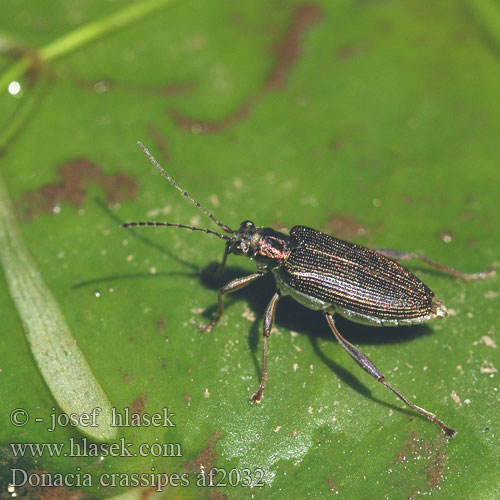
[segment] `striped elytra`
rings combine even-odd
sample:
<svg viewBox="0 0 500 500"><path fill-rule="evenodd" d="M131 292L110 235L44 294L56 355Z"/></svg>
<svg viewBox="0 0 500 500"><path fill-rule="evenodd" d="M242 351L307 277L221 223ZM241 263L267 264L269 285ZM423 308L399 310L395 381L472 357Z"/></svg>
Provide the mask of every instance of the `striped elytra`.
<svg viewBox="0 0 500 500"><path fill-rule="evenodd" d="M290 243L292 250L282 264L282 272L286 277L290 285L305 294L361 314L382 319L407 320L421 318L432 314L434 293L412 273L394 261L377 252L355 244L335 238L326 234L304 226L294 226L290 232Z"/></svg>

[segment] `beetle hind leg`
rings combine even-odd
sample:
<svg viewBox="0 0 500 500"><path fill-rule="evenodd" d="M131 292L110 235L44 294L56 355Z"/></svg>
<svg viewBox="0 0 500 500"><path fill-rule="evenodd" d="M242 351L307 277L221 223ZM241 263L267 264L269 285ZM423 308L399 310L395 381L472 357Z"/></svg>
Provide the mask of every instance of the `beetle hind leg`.
<svg viewBox="0 0 500 500"><path fill-rule="evenodd" d="M251 398L252 403L259 403L261 400L267 379L268 375L267 366L267 340L271 333L271 331L274 321L276 306L280 296L278 292L276 292L267 306L263 323L263 340L262 363L262 368L261 381L258 389Z"/></svg>
<svg viewBox="0 0 500 500"><path fill-rule="evenodd" d="M422 255L411 252L407 252L390 249L376 249L375 251L393 260L401 261L418 260L444 273L467 281L488 278L496 274L496 266L492 266L484 271L473 273L465 273L436 262Z"/></svg>
<svg viewBox="0 0 500 500"><path fill-rule="evenodd" d="M444 434L449 437L453 437L457 432L457 431L447 426L432 413L412 403L404 396L387 382L382 374L366 355L365 355L345 339L344 339L335 326L334 320L331 314L325 312L325 316L330 327L335 337L352 358L366 371L378 381L390 390L407 405L417 412L421 414L440 427Z"/></svg>

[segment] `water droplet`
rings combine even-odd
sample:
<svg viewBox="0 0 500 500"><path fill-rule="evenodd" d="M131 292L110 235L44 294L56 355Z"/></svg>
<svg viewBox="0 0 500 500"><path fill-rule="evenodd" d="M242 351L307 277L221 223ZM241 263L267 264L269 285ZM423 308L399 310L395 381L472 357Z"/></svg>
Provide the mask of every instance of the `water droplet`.
<svg viewBox="0 0 500 500"><path fill-rule="evenodd" d="M21 86L19 82L17 81L13 81L9 83L8 87L8 91L11 95L20 97L19 96L21 95Z"/></svg>

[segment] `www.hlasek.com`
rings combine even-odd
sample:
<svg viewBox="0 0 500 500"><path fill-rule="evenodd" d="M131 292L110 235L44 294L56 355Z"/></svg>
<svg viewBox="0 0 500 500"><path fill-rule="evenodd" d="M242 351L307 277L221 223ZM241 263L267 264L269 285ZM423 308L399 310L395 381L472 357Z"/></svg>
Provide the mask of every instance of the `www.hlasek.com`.
<svg viewBox="0 0 500 500"><path fill-rule="evenodd" d="M182 457L181 443L144 443L136 444L125 441L125 438L120 438L116 443L97 443L90 441L86 438L77 439L73 438L69 438L67 442L55 443L9 443L14 458L31 457L107 457L145 457L149 456L158 457Z"/></svg>

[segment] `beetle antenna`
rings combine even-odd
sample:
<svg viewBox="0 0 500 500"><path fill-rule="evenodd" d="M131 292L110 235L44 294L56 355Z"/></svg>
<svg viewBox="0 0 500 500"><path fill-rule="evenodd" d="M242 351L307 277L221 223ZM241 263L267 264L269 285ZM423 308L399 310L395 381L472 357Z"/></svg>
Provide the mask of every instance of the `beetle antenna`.
<svg viewBox="0 0 500 500"><path fill-rule="evenodd" d="M229 241L231 238L224 234L216 232L206 228L200 228L192 226L175 223L160 222L152 221L140 222L131 222L125 223L121 225L122 228L144 226L172 227L173 227L191 230L192 231L200 231L205 233L214 235L222 239Z"/></svg>
<svg viewBox="0 0 500 500"><path fill-rule="evenodd" d="M233 233L234 231L228 226L222 223L215 218L212 213L205 208L197 201L193 198L184 190L179 186L176 183L160 165L156 159L152 155L146 147L139 141L138 144L139 146L149 159L154 166L160 171L161 175L169 181L183 196L189 200L199 209L207 216L227 233ZM189 226L177 226L179 227L190 228ZM193 230L197 230L197 228L191 228ZM144 225L152 225L150 224L141 224Z"/></svg>

